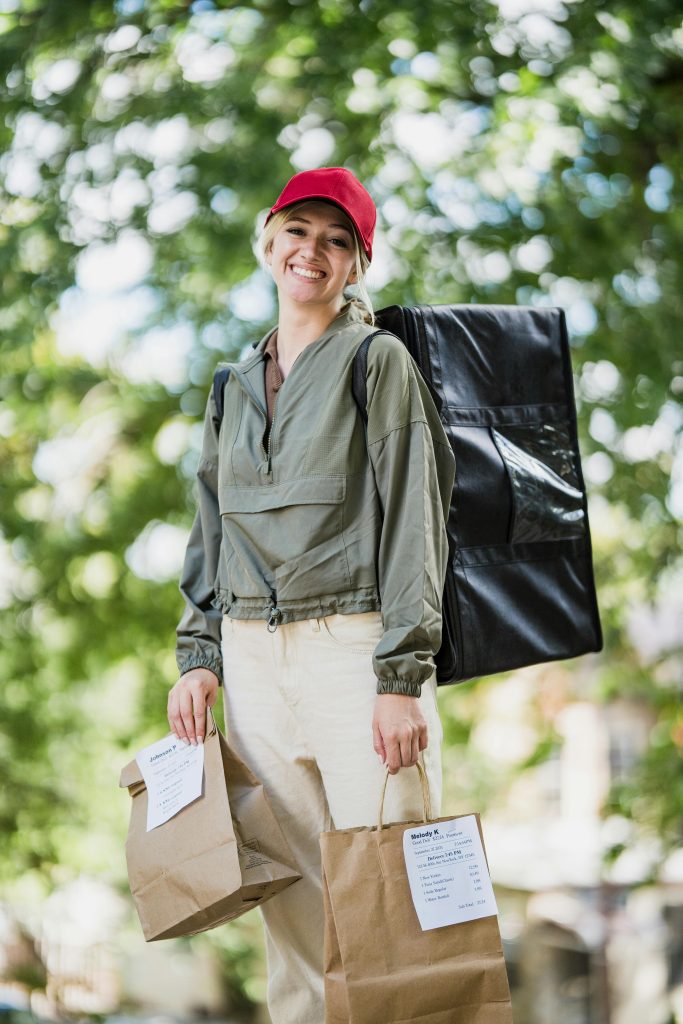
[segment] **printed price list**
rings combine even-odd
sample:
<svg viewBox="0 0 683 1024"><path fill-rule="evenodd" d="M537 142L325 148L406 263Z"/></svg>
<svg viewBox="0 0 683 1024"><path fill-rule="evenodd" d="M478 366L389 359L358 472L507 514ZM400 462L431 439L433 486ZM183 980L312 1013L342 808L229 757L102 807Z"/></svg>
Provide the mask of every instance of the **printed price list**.
<svg viewBox="0 0 683 1024"><path fill-rule="evenodd" d="M496 914L497 909L476 819L472 814L457 818L410 827L403 833L404 852L411 893L420 924L423 930L462 922Z"/></svg>

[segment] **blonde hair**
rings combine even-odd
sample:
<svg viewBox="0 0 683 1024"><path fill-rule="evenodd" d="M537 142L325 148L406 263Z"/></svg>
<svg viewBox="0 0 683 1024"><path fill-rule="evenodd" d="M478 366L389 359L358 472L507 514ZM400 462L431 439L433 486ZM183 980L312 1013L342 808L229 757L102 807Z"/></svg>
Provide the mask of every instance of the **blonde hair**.
<svg viewBox="0 0 683 1024"><path fill-rule="evenodd" d="M343 211L341 211L353 235L354 247L356 282L344 289L343 294L345 301L350 304L349 317L352 321L364 322L374 326L375 318L371 300L365 282L365 274L369 265L369 261L360 241L358 234L353 223ZM255 253L261 267L270 272L266 257L272 246L273 240L279 229L294 216L302 204L312 200L303 200L279 211L273 215L263 229L255 244ZM349 288L356 288L357 294L348 293Z"/></svg>

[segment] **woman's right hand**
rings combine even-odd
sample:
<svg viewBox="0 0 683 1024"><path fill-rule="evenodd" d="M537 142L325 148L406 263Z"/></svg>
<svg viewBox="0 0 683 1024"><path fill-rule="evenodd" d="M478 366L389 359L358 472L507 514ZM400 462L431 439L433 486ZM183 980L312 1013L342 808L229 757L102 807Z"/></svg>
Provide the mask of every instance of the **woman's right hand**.
<svg viewBox="0 0 683 1024"><path fill-rule="evenodd" d="M206 707L212 707L216 703L219 683L218 677L208 668L196 668L188 671L182 675L169 693L167 713L171 731L178 739L188 741L194 745L204 742L206 727Z"/></svg>

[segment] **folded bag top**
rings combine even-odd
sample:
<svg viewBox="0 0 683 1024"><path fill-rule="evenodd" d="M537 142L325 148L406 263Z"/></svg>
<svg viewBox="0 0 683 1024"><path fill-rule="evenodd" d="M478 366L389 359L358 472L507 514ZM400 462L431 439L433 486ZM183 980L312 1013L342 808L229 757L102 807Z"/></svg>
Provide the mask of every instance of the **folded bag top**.
<svg viewBox="0 0 683 1024"><path fill-rule="evenodd" d="M147 832L147 790L136 760L129 762L121 772L119 786L128 788L133 801L126 848L129 883L145 938L149 941L193 934L213 928L244 913L274 896L301 877L261 782L231 748L208 709L205 744L203 795L163 824Z"/></svg>

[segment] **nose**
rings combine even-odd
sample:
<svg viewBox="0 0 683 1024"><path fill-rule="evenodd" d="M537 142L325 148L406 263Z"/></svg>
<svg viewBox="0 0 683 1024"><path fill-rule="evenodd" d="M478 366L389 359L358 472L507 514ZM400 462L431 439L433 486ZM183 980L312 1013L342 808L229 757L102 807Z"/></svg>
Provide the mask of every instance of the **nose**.
<svg viewBox="0 0 683 1024"><path fill-rule="evenodd" d="M302 240L301 249L301 253L307 257L305 258L317 258L318 253L321 242L321 239L309 234Z"/></svg>

